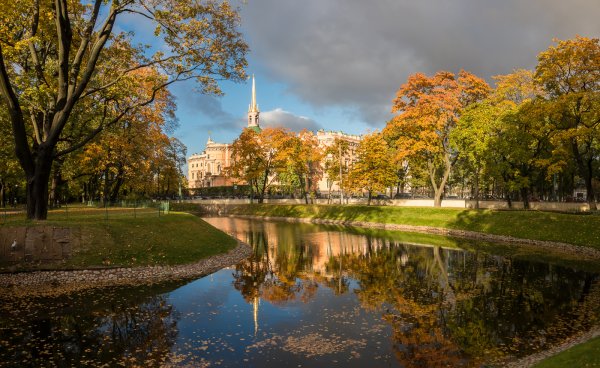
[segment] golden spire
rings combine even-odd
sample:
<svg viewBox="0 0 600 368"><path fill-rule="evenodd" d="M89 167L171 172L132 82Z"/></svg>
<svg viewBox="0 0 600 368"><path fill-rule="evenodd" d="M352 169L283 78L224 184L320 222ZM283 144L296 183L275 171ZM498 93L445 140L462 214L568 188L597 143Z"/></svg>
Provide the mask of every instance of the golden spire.
<svg viewBox="0 0 600 368"><path fill-rule="evenodd" d="M252 76L252 92L251 103L249 108L249 112L258 112L258 106L256 100L256 91L254 73Z"/></svg>
<svg viewBox="0 0 600 368"><path fill-rule="evenodd" d="M254 325L255 329L254 334L256 337L258 330L258 312L259 308L260 300L258 296L255 296L253 302L253 309Z"/></svg>

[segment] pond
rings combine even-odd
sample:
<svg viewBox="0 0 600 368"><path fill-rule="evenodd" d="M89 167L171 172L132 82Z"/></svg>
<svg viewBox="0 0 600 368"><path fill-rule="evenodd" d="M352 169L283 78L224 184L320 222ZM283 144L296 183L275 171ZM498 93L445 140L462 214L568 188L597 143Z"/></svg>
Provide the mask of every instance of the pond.
<svg viewBox="0 0 600 368"><path fill-rule="evenodd" d="M520 357L546 348L579 331L588 329L598 323L600 308L600 274L590 265L556 263L550 258L530 260L513 249L429 235L229 218L208 218L210 223L252 245L253 257L239 264L197 280L131 288L107 288L56 298L12 299L8 296L1 296L0 319L0 366L37 367L105 366L248 367L391 367L480 366L509 357Z"/></svg>

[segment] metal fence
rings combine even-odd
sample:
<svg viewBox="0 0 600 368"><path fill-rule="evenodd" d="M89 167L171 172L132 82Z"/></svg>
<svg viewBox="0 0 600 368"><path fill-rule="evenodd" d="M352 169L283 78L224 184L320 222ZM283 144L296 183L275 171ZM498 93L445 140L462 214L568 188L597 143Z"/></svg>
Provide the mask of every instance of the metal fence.
<svg viewBox="0 0 600 368"><path fill-rule="evenodd" d="M106 202L89 202L85 204L62 204L48 210L48 220L91 220L108 221L113 219L153 217L158 217L163 216L169 213L169 201L150 201L128 201ZM18 207L12 207L0 208L0 224L4 224L12 222L26 221L27 215L26 209L23 205Z"/></svg>

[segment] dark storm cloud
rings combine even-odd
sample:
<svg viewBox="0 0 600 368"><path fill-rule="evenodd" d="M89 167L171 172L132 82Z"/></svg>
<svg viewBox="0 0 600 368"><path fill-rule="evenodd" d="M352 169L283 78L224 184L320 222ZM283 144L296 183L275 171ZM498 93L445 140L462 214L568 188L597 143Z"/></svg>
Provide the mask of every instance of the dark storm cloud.
<svg viewBox="0 0 600 368"><path fill-rule="evenodd" d="M507 73L516 68L534 68L536 61L536 55L551 44L553 38L568 39L578 34L597 38L600 34L600 22L596 19L600 11L600 1L596 0L422 0L418 1L400 0L307 0L303 1L251 0L242 9L243 28L252 50L252 57L270 77L287 85L290 91L316 107L336 105L357 113L357 117L374 126L382 126L390 116L391 101L395 92L409 75L419 71L431 74L438 70L458 71L462 68L492 81L490 76Z"/></svg>
<svg viewBox="0 0 600 368"><path fill-rule="evenodd" d="M260 124L265 127L284 127L296 132L300 132L301 130L306 129L314 132L322 128L318 123L311 119L306 117L294 115L293 113L286 111L280 108L273 110L260 113Z"/></svg>

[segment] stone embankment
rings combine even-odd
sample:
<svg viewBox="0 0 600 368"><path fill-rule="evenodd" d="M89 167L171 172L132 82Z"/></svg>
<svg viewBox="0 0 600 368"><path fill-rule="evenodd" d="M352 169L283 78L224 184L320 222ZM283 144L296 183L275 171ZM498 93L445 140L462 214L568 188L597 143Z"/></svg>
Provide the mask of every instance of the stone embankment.
<svg viewBox="0 0 600 368"><path fill-rule="evenodd" d="M278 221L332 225L338 225L387 230L426 233L486 241L497 243L513 244L521 246L530 246L542 250L547 250L556 253L570 254L579 258L585 258L588 260L600 260L600 251L593 248L558 242L527 239L470 231L434 227L381 223L367 222L347 220L337 220L313 218L267 217L269 216L238 215L232 214L231 217L249 218Z"/></svg>
<svg viewBox="0 0 600 368"><path fill-rule="evenodd" d="M192 264L168 266L153 266L129 268L111 268L80 270L56 271L40 271L0 274L0 293L16 297L23 296L53 296L91 288L113 286L121 286L147 284L196 278L204 276L226 267L234 265L249 257L252 251L250 245L240 242L235 248L226 253L209 257Z"/></svg>

